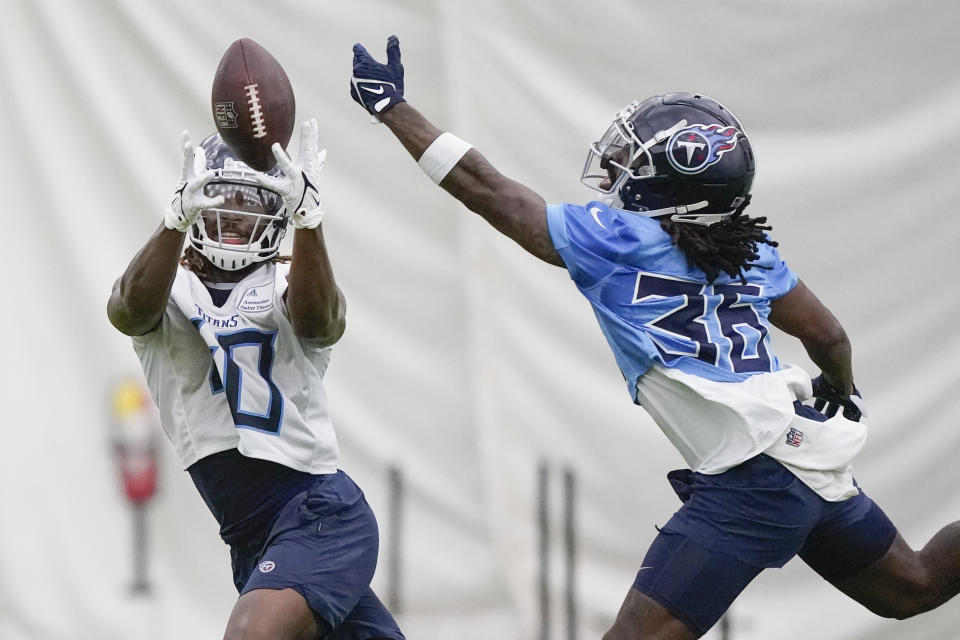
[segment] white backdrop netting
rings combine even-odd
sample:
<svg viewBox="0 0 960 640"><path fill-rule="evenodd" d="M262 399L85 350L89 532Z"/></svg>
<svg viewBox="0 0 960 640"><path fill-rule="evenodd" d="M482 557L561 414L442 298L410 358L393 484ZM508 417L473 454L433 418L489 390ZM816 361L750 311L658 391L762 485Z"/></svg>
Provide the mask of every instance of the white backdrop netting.
<svg viewBox="0 0 960 640"><path fill-rule="evenodd" d="M387 469L396 465L406 480L399 619L410 638L531 638L538 634L536 468L545 460L556 484L564 467L577 477L579 635L596 639L610 624L655 530L679 506L663 475L683 463L643 411L632 405L590 310L562 271L535 261L432 185L383 127L375 127L347 95L352 43L359 40L380 56L388 33L401 37L408 99L441 126L474 143L501 171L533 187L550 202L590 200L577 180L587 146L627 101L670 90L698 90L726 102L742 119L760 159L751 214L769 216L785 259L845 323L854 345L857 380L871 409L871 439L857 463L859 481L917 546L960 511L953 484L960 349L957 287L940 285L958 272L955 151L960 143L960 40L956 35L960 6L946 0L924 3L889 0L628 3L527 0L374 2L110 1L6 0L0 30L0 110L7 142L3 162L9 296L20 310L2 315L8 342L3 378L5 460L0 469L0 639L9 640L217 638L233 603L228 556L214 522L165 443L161 447L161 491L148 512L152 598L129 599L131 527L108 448L108 400L111 381L139 370L129 342L108 325L103 309L113 281L157 224L177 173L179 134L186 127L199 139L212 130L209 87L221 53L238 36L256 39L282 61L293 83L300 118L317 117L328 160L320 186L328 213L325 230L337 277L348 299L348 331L336 348L327 379L345 463L383 519L387 509ZM797 562L760 576L730 613L735 639L954 639L960 619L956 603L905 623L876 619ZM558 613L563 594L562 550L554 543L550 593ZM796 343L779 334L774 345L783 358L814 370ZM552 500L553 541L560 540L560 509ZM384 587L383 564L373 586Z"/></svg>

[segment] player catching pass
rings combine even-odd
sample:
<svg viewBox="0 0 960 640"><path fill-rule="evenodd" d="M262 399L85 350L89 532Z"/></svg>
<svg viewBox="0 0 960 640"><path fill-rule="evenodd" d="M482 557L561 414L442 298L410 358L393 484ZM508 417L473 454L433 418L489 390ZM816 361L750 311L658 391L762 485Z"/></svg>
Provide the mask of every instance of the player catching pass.
<svg viewBox="0 0 960 640"><path fill-rule="evenodd" d="M180 180L163 222L115 283L107 308L111 323L132 338L167 434L200 493L220 525L221 538L230 546L234 581L240 595L227 624L225 640L404 639L394 620L370 589L378 554L378 532L374 515L356 484L339 467L339 453L327 406L323 380L332 346L345 330L345 303L330 266L321 226L323 214L316 189L325 151L318 153L316 120L301 125L300 162L295 164L277 143L272 147L279 166L267 174L255 172L237 159L216 134L196 148L185 135ZM295 229L290 263L275 259L289 222ZM190 240L181 260L185 236Z"/></svg>
<svg viewBox="0 0 960 640"><path fill-rule="evenodd" d="M844 330L830 312L781 260L763 219L746 216L755 164L750 144L737 117L714 100L692 93L671 93L632 103L620 111L599 141L591 145L581 180L603 196L587 205L551 204L527 187L504 176L466 142L437 128L404 100L399 44L395 36L388 38L386 64L378 63L361 44L354 45L352 97L389 128L432 180L534 256L565 269L591 305L626 380L630 396L651 415L691 468L667 474L683 504L657 535L605 640L698 638L706 632L761 569L781 566L796 555L839 589L881 616L904 618L936 607L960 591L960 531L956 523L942 529L919 553L909 548L881 509L854 484L851 461L865 442L862 405L853 383L850 346ZM780 362L770 348L771 323L799 339L822 374L813 380L800 368ZM801 403L813 396L822 412Z"/></svg>

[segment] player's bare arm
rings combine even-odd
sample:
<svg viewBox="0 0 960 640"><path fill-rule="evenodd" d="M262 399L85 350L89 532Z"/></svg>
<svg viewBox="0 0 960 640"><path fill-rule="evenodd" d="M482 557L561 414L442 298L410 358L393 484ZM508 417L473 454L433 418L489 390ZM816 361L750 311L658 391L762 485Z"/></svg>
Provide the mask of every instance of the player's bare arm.
<svg viewBox="0 0 960 640"><path fill-rule="evenodd" d="M294 231L293 251L286 295L286 303L295 332L302 338L318 341L324 347L337 342L344 332L346 324L345 319L346 303L342 292L336 284L323 236L322 226L312 230L306 229Z"/></svg>
<svg viewBox="0 0 960 640"><path fill-rule="evenodd" d="M154 233L143 248L136 254L125 271L115 282L107 307L108 316L113 326L123 333L130 336L142 335L155 328L160 321L171 290L184 240L184 234L161 225Z"/></svg>
<svg viewBox="0 0 960 640"><path fill-rule="evenodd" d="M135 256L123 274L115 283L107 308L108 316L112 324L125 335L142 335L155 328L160 321L174 281L186 231L199 217L203 209L223 204L223 196L211 197L205 195L204 189L213 177L213 172L206 170L206 160L203 150L192 143L188 134L185 130L182 135L182 161L180 174L172 202L164 213L164 222Z"/></svg>
<svg viewBox="0 0 960 640"><path fill-rule="evenodd" d="M830 311L803 282L799 281L789 293L771 303L770 321L777 327L800 340L812 361L822 370L824 379L835 389L849 396L854 391L850 342L845 331L840 323Z"/></svg>
<svg viewBox="0 0 960 640"><path fill-rule="evenodd" d="M325 213L320 202L317 187L326 154L326 150L318 150L318 125L315 119L302 122L298 161L292 160L279 144L274 144L272 150L280 170L280 176L258 174L256 178L260 184L281 194L295 230L293 242L293 251L285 299L291 322L296 333L301 338L318 341L322 346L330 346L341 337L345 329L345 300L336 283L324 240L321 224Z"/></svg>
<svg viewBox="0 0 960 640"><path fill-rule="evenodd" d="M423 168L426 160L436 165L430 176L442 187L466 206L533 255L553 265L564 266L553 245L548 230L545 200L531 189L503 175L475 149L439 129L403 99L403 72L398 41L394 35L388 39L386 64L378 63L360 44L354 45L354 75L350 94L373 115L385 124Z"/></svg>
<svg viewBox="0 0 960 640"><path fill-rule="evenodd" d="M545 200L533 190L503 175L476 149L470 149L439 183L441 187L533 255L551 264L563 266L562 261L554 248L548 231ZM427 149L443 132L407 103L402 103L379 116L413 157L419 160Z"/></svg>

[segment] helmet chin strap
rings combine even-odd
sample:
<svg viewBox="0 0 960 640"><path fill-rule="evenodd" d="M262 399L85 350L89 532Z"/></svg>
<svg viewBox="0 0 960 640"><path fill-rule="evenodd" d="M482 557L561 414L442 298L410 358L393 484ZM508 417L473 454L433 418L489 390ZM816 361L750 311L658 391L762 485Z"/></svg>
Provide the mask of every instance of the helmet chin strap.
<svg viewBox="0 0 960 640"><path fill-rule="evenodd" d="M685 214L679 213L671 216L670 220L678 222L701 225L704 226L709 226L722 221L730 217L733 212L725 213L695 214Z"/></svg>
<svg viewBox="0 0 960 640"><path fill-rule="evenodd" d="M708 213L696 214L691 212L704 208L710 204L706 201L702 201L689 205L663 208L654 210L638 211L625 209L622 201L618 195L611 195L610 197L602 198L598 200L612 208L622 209L641 216L653 218L671 214L670 219L677 222L709 226L730 217L734 212L720 213Z"/></svg>
<svg viewBox="0 0 960 640"><path fill-rule="evenodd" d="M652 218L670 214L670 220L677 222L709 226L721 221L731 216L733 212L719 213L708 213L696 214L690 212L702 209L708 206L708 201L700 201L689 205L682 205L652 210L640 211L634 211L639 215Z"/></svg>
<svg viewBox="0 0 960 640"><path fill-rule="evenodd" d="M603 203L612 208L619 209L624 209L624 204L618 193L613 193L606 197L600 198L599 197L599 201Z"/></svg>

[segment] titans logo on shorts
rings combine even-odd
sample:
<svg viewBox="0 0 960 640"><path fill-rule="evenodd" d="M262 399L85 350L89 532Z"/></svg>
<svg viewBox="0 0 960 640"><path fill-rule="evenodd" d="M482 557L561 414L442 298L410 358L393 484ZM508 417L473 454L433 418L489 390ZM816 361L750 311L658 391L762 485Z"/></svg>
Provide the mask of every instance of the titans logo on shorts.
<svg viewBox="0 0 960 640"><path fill-rule="evenodd" d="M379 540L376 520L359 487L343 471L333 474L318 476L309 490L299 493L282 508L266 538L231 547L235 586L241 594L257 589L294 589L304 597L322 628L333 628L329 640L351 640L355 638L382 638L405 640L394 619L369 587L376 567Z"/></svg>

